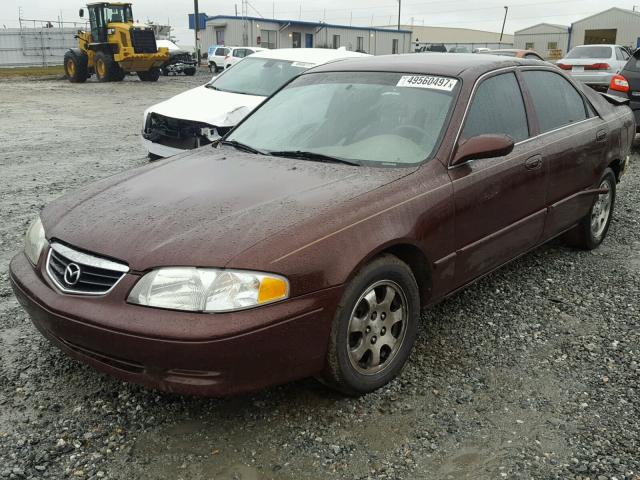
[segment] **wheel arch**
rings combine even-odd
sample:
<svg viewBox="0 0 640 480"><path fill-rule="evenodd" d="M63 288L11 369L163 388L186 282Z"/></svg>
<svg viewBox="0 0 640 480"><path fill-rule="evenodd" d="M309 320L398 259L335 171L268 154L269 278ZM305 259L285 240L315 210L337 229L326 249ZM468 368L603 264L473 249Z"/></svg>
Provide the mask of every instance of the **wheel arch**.
<svg viewBox="0 0 640 480"><path fill-rule="evenodd" d="M620 177L622 170L622 161L619 159L614 159L608 164L608 168L611 168L616 178L616 182L620 182Z"/></svg>
<svg viewBox="0 0 640 480"><path fill-rule="evenodd" d="M351 271L345 283L350 282L355 275L367 264L376 258L386 254L394 255L409 266L416 280L419 289L421 306L425 306L431 297L432 287L432 271L430 267L431 263L427 255L414 241L407 239L401 239L385 244L374 250L364 257Z"/></svg>

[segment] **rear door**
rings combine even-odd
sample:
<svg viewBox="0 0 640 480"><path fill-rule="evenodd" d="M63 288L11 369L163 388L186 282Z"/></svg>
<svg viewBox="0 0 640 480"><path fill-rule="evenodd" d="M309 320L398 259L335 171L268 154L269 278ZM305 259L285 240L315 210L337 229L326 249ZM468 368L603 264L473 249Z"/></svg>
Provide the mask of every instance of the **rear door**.
<svg viewBox="0 0 640 480"><path fill-rule="evenodd" d="M472 99L458 143L475 136L485 134L506 134L512 137L516 143L513 152L506 156L472 161L449 169L455 200L456 283L459 287L478 276L488 272L533 247L540 241L546 214L546 200L547 162L541 154L542 147L530 141L532 134L529 124L522 92L514 70L485 78L478 86Z"/></svg>
<svg viewBox="0 0 640 480"><path fill-rule="evenodd" d="M526 69L521 74L530 96L540 134L536 141L548 163L549 173L548 187L546 194L549 211L544 233L544 238L550 238L574 225L586 214L593 201L593 194L586 194L585 190L591 189L600 177L603 158L610 142L614 141L608 126L595 112L577 88L561 74L555 71Z"/></svg>

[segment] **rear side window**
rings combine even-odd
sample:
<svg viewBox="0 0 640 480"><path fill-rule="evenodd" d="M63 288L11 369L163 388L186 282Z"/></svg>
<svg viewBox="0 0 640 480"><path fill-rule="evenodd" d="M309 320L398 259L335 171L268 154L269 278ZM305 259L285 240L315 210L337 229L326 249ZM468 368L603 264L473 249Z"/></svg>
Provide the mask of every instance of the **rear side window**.
<svg viewBox="0 0 640 480"><path fill-rule="evenodd" d="M518 83L514 73L507 73L492 77L482 82L478 88L472 102L464 127L462 137L466 139L483 134L506 134L512 137L516 142L529 138L529 131L524 103Z"/></svg>
<svg viewBox="0 0 640 480"><path fill-rule="evenodd" d="M531 96L538 119L541 133L543 133L574 123L587 119L587 111L583 97L577 91L565 78L558 74L546 71L524 71L522 73Z"/></svg>
<svg viewBox="0 0 640 480"><path fill-rule="evenodd" d="M227 53L227 49L223 48L219 48L215 51L215 55L218 56L225 56Z"/></svg>

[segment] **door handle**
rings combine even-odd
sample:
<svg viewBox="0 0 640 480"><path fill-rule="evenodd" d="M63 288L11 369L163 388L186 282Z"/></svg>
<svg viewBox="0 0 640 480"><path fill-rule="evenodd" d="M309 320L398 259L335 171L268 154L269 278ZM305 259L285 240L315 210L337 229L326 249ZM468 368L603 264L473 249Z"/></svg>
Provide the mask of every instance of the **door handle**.
<svg viewBox="0 0 640 480"><path fill-rule="evenodd" d="M601 142L607 139L607 133L605 130L601 130L597 132L596 137L596 141Z"/></svg>
<svg viewBox="0 0 640 480"><path fill-rule="evenodd" d="M542 157L541 155L537 155L530 158L525 162L525 166L527 170L535 170L541 168L543 161L542 162Z"/></svg>

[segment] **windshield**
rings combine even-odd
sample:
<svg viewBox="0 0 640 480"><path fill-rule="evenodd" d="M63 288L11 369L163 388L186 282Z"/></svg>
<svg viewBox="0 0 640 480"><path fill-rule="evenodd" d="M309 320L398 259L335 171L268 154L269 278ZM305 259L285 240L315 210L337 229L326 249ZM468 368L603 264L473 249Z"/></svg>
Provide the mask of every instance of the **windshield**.
<svg viewBox="0 0 640 480"><path fill-rule="evenodd" d="M302 75L263 105L233 131L228 140L239 142L264 152L310 152L362 164L377 166L414 165L431 158L443 133L459 82L453 78L395 73L361 72L332 72Z"/></svg>
<svg viewBox="0 0 640 480"><path fill-rule="evenodd" d="M118 22L133 22L132 10L130 5L118 6L112 5L104 8L104 17L107 23Z"/></svg>
<svg viewBox="0 0 640 480"><path fill-rule="evenodd" d="M569 52L565 58L570 59L588 59L611 58L612 54L612 50L611 47L605 46L581 46L573 49Z"/></svg>
<svg viewBox="0 0 640 480"><path fill-rule="evenodd" d="M253 58L247 57L211 81L207 86L223 91L237 93L260 96L269 96L287 82L313 65L309 63L287 61L264 58Z"/></svg>

